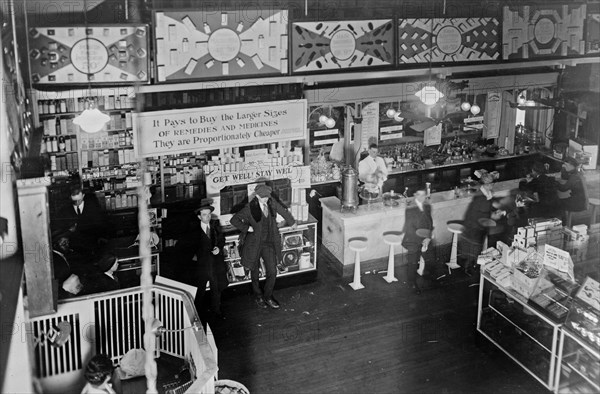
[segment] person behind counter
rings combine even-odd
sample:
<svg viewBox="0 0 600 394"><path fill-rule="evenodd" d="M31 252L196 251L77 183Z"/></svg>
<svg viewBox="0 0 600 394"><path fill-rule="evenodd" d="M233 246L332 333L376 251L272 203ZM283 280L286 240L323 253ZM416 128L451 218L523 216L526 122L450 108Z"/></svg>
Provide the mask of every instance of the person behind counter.
<svg viewBox="0 0 600 394"><path fill-rule="evenodd" d="M358 170L359 174L359 180L367 184L378 186L379 190L382 190L383 183L387 180L388 172L384 159L378 156L378 146L375 144L369 144L368 156L359 162Z"/></svg>
<svg viewBox="0 0 600 394"><path fill-rule="evenodd" d="M98 251L100 246L106 242L108 231L107 219L101 209L95 195L84 195L82 188L80 184L76 184L71 187L70 194L71 206L62 210L58 219L61 229L67 229L71 232L70 239L70 244L73 249L78 252L88 254L94 254Z"/></svg>
<svg viewBox="0 0 600 394"><path fill-rule="evenodd" d="M586 185L583 177L579 170L579 164L575 158L568 157L563 164L561 171L561 180L559 180L557 187L558 191L563 192L569 192L569 197L559 200L559 208L566 212L570 211L577 212L588 210L588 198ZM571 224L566 222L566 217L563 217L563 222L569 226Z"/></svg>
<svg viewBox="0 0 600 394"><path fill-rule="evenodd" d="M459 238L458 251L466 275L470 277L473 273L473 268L482 249L485 237L490 227L495 226L495 221L500 219L505 212L497 209L500 205L494 200L493 187L493 183L497 176L484 170L481 170L475 173L479 174L481 186L479 190L474 196L466 211L463 223L465 229Z"/></svg>
<svg viewBox="0 0 600 394"><path fill-rule="evenodd" d="M530 194L531 201L528 205L528 217L553 217L556 211L558 202L556 191L557 184L553 178L546 175L547 170L545 165L540 162L534 162L531 173L527 175L526 179L520 181L519 185L519 189Z"/></svg>
<svg viewBox="0 0 600 394"><path fill-rule="evenodd" d="M185 261L191 261L192 276L194 277L194 284L198 288L195 300L196 309L200 313L204 313L203 301L206 289L206 282L210 283L211 303L211 310L219 320L224 318L221 309L221 292L228 286L226 268L223 251L225 244L225 239L218 219L212 220L212 214L215 208L209 204L205 203L193 212L197 215L190 223L190 230L177 244Z"/></svg>
<svg viewBox="0 0 600 394"><path fill-rule="evenodd" d="M280 307L278 302L273 298L273 290L275 285L277 273L277 263L282 260L281 245L280 237L276 219L277 213L285 219L286 224L295 230L297 226L295 219L286 209L271 196L272 188L261 184L255 188L255 197L233 216L230 223L240 231L241 257L241 264L250 270L253 293L258 306L262 308L270 307L276 309ZM266 278L263 292L259 286L259 269L261 256L266 270Z"/></svg>
<svg viewBox="0 0 600 394"><path fill-rule="evenodd" d="M403 228L404 236L402 241L402 245L407 251L407 275L408 283L412 285L417 294L421 294L421 286L419 286L418 280L423 273L424 267L419 267L420 260L427 250L431 241L431 235L433 231L433 221L431 213L431 205L426 202L427 195L425 187L421 187L414 193L414 205L406 208L404 230Z"/></svg>

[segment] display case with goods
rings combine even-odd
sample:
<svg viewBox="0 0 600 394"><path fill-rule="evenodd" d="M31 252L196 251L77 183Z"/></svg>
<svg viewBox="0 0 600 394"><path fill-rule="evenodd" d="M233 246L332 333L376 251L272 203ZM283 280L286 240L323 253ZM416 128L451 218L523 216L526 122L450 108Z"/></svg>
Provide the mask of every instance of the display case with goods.
<svg viewBox="0 0 600 394"><path fill-rule="evenodd" d="M558 345L561 323L556 321L553 316L529 304L528 299L509 287L500 284L508 284L501 277L493 278L492 273L496 276L496 271L486 272L481 273L480 283L479 304L477 326L478 331L541 383L549 390L553 389L559 348Z"/></svg>
<svg viewBox="0 0 600 394"><path fill-rule="evenodd" d="M569 311L567 320L562 329L560 340L560 347L556 377L555 393L585 393L600 392L600 284L589 276L583 283L576 295Z"/></svg>
<svg viewBox="0 0 600 394"><path fill-rule="evenodd" d="M295 230L290 227L280 227L280 231L282 246L282 260L277 264L278 276L284 276L298 274L316 270L317 264L317 250L316 246L317 236L317 223L315 219L309 216L308 221L300 222ZM239 248L239 234L231 234L226 237L226 243L224 248L225 256L225 261L228 267L228 278L231 285L237 285L250 282L250 271L241 264L241 258ZM261 259L260 275L264 280L265 270Z"/></svg>

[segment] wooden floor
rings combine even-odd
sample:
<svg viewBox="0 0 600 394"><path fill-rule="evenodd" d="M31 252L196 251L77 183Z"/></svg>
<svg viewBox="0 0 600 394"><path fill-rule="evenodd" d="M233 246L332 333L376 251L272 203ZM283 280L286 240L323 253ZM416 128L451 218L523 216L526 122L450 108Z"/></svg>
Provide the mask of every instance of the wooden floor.
<svg viewBox="0 0 600 394"><path fill-rule="evenodd" d="M278 289L275 294L282 305L281 310L259 309L245 288L230 288L224 296L223 307L227 320L211 322L219 352L219 378L236 380L247 386L252 393L453 393L474 392L507 393L544 393L543 386L502 353L477 334L475 330L478 286L468 286L478 280L456 273L445 285L430 288L418 296L404 281L404 272L397 273L400 282L388 285L382 278L383 274L363 275L364 290L354 291L347 285L348 280L336 276L327 267L326 256L321 256L317 281Z"/></svg>

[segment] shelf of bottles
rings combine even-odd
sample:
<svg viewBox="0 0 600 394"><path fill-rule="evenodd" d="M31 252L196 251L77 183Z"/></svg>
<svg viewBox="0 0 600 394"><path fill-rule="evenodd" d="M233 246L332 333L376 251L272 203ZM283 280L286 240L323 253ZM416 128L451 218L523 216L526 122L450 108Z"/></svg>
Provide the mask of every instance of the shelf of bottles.
<svg viewBox="0 0 600 394"><path fill-rule="evenodd" d="M87 97L71 97L55 99L37 99L37 110L39 122L43 127L43 136L42 153L47 155L50 160L50 176L68 175L70 173L80 172L83 179L104 178L123 175L115 175L113 170L127 163L134 163L136 159L133 153L132 130L132 111L134 107L134 102L127 94L121 95L93 96L96 107L110 116L110 120L104 129L98 133L92 134L85 133L74 123L74 119L86 108Z"/></svg>
<svg viewBox="0 0 600 394"><path fill-rule="evenodd" d="M282 247L282 259L277 265L278 276L286 276L308 271L315 271L317 262L316 245L316 233L317 229L316 222L312 217L309 217L307 222L299 224L297 229L294 230L289 227L280 228L280 232ZM231 286L246 283L250 281L250 271L241 264L241 258L239 248L239 235L231 235L226 238L226 243L224 249L225 259L228 269L228 278ZM261 258L261 262L259 270L261 279L264 279L265 273L264 265Z"/></svg>
<svg viewBox="0 0 600 394"><path fill-rule="evenodd" d="M163 171L156 174L156 184L162 184L166 190L165 193L165 202L170 202L188 199L195 199L202 198L205 193L203 185L205 173L204 169L207 162L207 152L192 152L187 154L169 155L163 157Z"/></svg>

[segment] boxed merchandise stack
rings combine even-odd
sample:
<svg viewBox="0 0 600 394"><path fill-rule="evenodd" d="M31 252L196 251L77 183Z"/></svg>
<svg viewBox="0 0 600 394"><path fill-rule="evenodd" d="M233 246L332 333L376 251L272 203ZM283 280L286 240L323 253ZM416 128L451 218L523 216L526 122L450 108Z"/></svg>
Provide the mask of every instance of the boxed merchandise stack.
<svg viewBox="0 0 600 394"><path fill-rule="evenodd" d="M303 222L309 220L309 208L308 204L306 200L306 189L302 188L293 188L292 195L292 201L291 203L290 212L294 218L298 221Z"/></svg>
<svg viewBox="0 0 600 394"><path fill-rule="evenodd" d="M533 218L528 220L529 226L533 228L534 233L536 240L536 245L540 246L548 244L559 248L563 248L563 229L561 220L557 218Z"/></svg>
<svg viewBox="0 0 600 394"><path fill-rule="evenodd" d="M564 249L569 252L574 262L579 262L584 261L587 257L587 253L589 242L588 226L584 224L573 226L573 229L566 228L564 229L565 239L565 245Z"/></svg>
<svg viewBox="0 0 600 394"><path fill-rule="evenodd" d="M514 235L513 242L513 247L522 249L526 249L537 244L535 233L535 228L532 226L528 226L524 227L519 227L516 234Z"/></svg>

